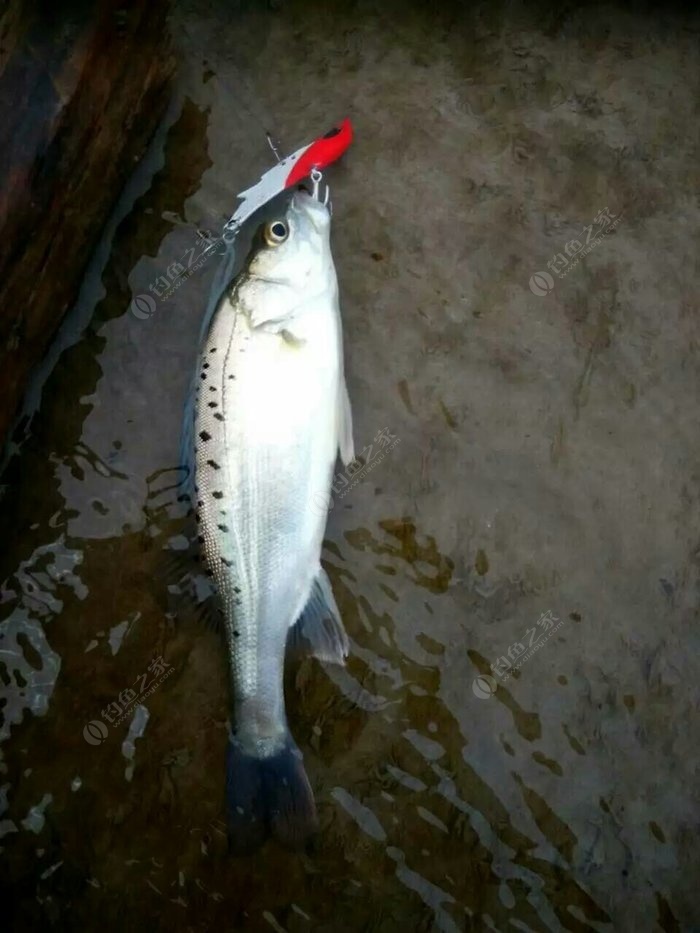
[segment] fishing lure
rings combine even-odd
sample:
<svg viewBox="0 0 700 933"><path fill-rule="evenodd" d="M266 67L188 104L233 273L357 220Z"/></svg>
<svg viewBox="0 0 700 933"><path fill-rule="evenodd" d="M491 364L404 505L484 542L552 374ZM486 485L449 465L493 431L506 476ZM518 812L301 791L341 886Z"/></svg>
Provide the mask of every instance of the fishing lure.
<svg viewBox="0 0 700 933"><path fill-rule="evenodd" d="M352 141L353 133L351 121L347 118L327 133L295 151L263 174L259 182L239 194L241 203L224 227L224 239L228 242L233 239L244 222L265 204L282 192L295 186L310 176L316 185L320 180L317 174L340 157L347 149Z"/></svg>

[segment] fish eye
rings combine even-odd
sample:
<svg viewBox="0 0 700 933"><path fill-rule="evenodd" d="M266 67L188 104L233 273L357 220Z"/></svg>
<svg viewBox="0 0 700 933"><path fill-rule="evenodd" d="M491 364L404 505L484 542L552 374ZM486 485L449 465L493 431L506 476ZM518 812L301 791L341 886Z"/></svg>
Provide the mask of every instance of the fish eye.
<svg viewBox="0 0 700 933"><path fill-rule="evenodd" d="M284 242L287 238L289 234L289 230L287 224L281 220L276 220L266 225L264 233L265 242L270 246L275 246Z"/></svg>

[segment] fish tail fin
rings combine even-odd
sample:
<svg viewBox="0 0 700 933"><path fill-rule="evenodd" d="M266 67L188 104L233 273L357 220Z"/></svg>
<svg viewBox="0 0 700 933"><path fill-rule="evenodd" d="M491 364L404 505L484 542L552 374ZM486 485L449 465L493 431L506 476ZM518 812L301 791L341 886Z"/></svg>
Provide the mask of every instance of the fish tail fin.
<svg viewBox="0 0 700 933"><path fill-rule="evenodd" d="M313 793L304 767L302 755L289 733L284 746L272 755L263 758L248 754L234 738L229 738L226 769L226 798L228 822L229 850L233 855L247 855L259 848L270 835L286 848L296 850L303 849L318 827Z"/></svg>

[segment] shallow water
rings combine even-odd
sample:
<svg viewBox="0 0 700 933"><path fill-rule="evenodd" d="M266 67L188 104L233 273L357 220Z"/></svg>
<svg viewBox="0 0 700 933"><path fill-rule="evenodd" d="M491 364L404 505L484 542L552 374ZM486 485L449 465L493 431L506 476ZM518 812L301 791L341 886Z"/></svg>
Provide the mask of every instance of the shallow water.
<svg viewBox="0 0 700 933"><path fill-rule="evenodd" d="M697 182L697 23L607 12L383 14L361 4L350 9L291 4L265 14L216 4L179 5L172 24L184 65L172 110L97 249L82 293L27 396L2 479L0 577L1 716L0 826L6 911L12 929L491 930L700 930L698 895L698 462L697 204L689 196ZM345 161L328 172L334 200L334 252L339 274L356 445L369 463L360 477L339 478L323 556L353 647L345 670L308 661L289 666L288 711L318 802L322 830L314 851L299 858L269 846L257 857L232 862L225 853L222 795L227 714L226 672L221 640L172 594L164 548L178 549L189 523L175 487L182 406L216 257L139 316L131 301L202 255L197 230L219 231L241 191L271 164L265 128L291 150L348 113L358 136ZM595 228L594 247L542 297L529 279L583 232L606 205L617 224ZM519 670L491 669L509 651Z"/></svg>

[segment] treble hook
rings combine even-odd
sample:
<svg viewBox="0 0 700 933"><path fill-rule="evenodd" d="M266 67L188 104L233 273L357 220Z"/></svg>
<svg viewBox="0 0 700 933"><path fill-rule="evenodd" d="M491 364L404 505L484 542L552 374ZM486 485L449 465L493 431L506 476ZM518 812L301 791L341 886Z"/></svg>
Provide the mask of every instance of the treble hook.
<svg viewBox="0 0 700 933"><path fill-rule="evenodd" d="M310 173L310 177L313 184L312 196L317 200L322 200L319 196L320 184L323 178L322 172L318 168L314 167ZM330 187L326 184L324 196L322 202L328 209L330 214L332 212L332 206L330 200Z"/></svg>

